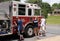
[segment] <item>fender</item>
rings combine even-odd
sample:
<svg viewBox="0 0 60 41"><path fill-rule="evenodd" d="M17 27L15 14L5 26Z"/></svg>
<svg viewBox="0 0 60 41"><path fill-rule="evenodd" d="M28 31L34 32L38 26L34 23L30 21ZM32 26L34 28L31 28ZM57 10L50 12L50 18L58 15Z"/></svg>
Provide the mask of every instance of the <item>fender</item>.
<svg viewBox="0 0 60 41"><path fill-rule="evenodd" d="M23 26L24 28L28 26L29 25L33 25L33 22L29 22L24 25L26 26Z"/></svg>

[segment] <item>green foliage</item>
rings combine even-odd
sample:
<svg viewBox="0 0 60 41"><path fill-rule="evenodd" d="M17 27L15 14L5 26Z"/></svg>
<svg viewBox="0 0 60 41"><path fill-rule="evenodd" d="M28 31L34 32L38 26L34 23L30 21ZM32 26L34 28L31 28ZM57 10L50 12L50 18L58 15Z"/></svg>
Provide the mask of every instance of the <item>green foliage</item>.
<svg viewBox="0 0 60 41"><path fill-rule="evenodd" d="M59 2L58 7L60 10L60 4Z"/></svg>
<svg viewBox="0 0 60 41"><path fill-rule="evenodd" d="M40 15L40 10L35 9L37 10L35 10L35 15L38 15L36 16Z"/></svg>
<svg viewBox="0 0 60 41"><path fill-rule="evenodd" d="M38 4L41 8L42 1L43 0L26 0L27 3L33 3Z"/></svg>
<svg viewBox="0 0 60 41"><path fill-rule="evenodd" d="M0 0L0 2L11 1L9 0Z"/></svg>
<svg viewBox="0 0 60 41"><path fill-rule="evenodd" d="M26 2L31 3L33 3L37 1L35 0L26 0Z"/></svg>
<svg viewBox="0 0 60 41"><path fill-rule="evenodd" d="M56 3L55 2L52 6L52 10L56 9L57 7L58 9L58 4Z"/></svg>
<svg viewBox="0 0 60 41"><path fill-rule="evenodd" d="M60 3L58 4L59 3L54 3L52 6L52 8L53 10L57 8L58 10L60 7Z"/></svg>
<svg viewBox="0 0 60 41"><path fill-rule="evenodd" d="M51 12L51 8L49 4L47 3L42 3L42 8L41 6L42 10L41 9L42 13L45 17L46 19L47 17L49 12L50 13Z"/></svg>

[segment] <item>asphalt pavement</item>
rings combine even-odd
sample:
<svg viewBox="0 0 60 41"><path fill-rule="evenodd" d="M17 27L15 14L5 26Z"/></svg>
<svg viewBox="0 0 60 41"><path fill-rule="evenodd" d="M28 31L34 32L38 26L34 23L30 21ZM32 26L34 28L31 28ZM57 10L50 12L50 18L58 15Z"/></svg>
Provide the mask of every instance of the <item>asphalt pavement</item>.
<svg viewBox="0 0 60 41"><path fill-rule="evenodd" d="M44 39L43 40L51 37L60 36L60 25L56 24L58 25L47 25L46 28L46 36L44 37L40 36L38 40ZM35 38L37 37L33 37L31 38L25 38L24 41L37 41ZM11 39L13 40L5 40L8 41L18 41L18 39L13 39L15 40ZM0 39L0 41L1 41L1 40Z"/></svg>

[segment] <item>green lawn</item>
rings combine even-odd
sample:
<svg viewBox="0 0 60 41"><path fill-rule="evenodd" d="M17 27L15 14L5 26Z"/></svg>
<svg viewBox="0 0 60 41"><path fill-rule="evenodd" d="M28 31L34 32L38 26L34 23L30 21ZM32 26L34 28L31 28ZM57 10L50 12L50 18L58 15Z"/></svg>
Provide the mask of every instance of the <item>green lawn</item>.
<svg viewBox="0 0 60 41"><path fill-rule="evenodd" d="M47 20L47 24L60 24L60 16L48 16Z"/></svg>

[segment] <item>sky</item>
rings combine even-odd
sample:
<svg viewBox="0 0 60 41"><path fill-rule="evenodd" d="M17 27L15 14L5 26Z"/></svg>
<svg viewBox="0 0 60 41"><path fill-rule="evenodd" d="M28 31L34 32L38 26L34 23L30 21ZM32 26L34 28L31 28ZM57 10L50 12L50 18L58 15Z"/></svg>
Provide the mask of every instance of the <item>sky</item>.
<svg viewBox="0 0 60 41"><path fill-rule="evenodd" d="M60 0L43 0L41 1L46 2L50 4L51 5L54 3L60 3ZM24 2L26 0L21 0L21 2Z"/></svg>
<svg viewBox="0 0 60 41"><path fill-rule="evenodd" d="M55 3L60 3L60 0L43 0L41 1L46 2L50 4L51 5Z"/></svg>

